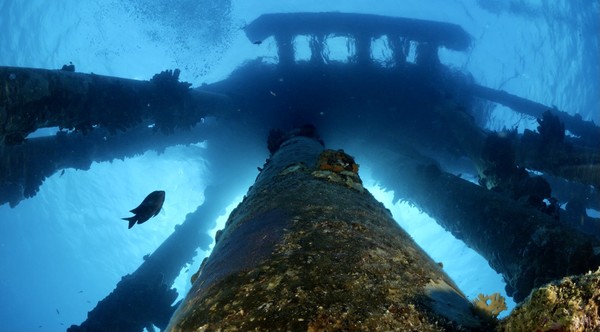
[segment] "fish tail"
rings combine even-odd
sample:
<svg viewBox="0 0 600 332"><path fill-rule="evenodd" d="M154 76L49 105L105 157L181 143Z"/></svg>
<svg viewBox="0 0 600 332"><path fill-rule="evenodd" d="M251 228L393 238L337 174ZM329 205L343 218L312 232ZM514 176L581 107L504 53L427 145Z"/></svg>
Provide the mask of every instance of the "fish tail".
<svg viewBox="0 0 600 332"><path fill-rule="evenodd" d="M129 221L129 225L128 228L130 229L136 224L136 220L134 215L133 217L125 218L120 218L127 221Z"/></svg>

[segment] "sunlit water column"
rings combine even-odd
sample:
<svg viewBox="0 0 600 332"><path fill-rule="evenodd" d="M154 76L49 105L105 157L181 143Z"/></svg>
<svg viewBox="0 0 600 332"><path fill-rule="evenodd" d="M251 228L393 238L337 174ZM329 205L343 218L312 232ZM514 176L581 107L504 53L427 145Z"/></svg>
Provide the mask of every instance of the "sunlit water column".
<svg viewBox="0 0 600 332"><path fill-rule="evenodd" d="M471 304L442 270L396 223L387 209L362 187L357 165L351 157L342 151L325 150L317 139L304 136L288 136L282 140L242 202L230 215L225 228L217 236L217 243L211 255L203 262L190 292L169 323L168 331L247 330L396 330L432 331L477 328L481 323L472 313Z"/></svg>

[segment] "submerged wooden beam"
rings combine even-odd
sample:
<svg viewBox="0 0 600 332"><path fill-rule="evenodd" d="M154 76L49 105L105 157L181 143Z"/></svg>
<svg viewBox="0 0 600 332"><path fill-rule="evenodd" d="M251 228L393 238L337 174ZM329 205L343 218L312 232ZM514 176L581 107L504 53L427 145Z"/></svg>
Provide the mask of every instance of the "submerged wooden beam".
<svg viewBox="0 0 600 332"><path fill-rule="evenodd" d="M315 138L300 136L285 140L268 161L241 204L232 212L224 229L218 233L216 245L210 257L203 262L190 292L169 323L168 331L233 330L402 330L437 331L478 328L482 324L472 311L472 305L436 263L432 261L396 223L388 210L363 188L353 159L342 151L325 150Z"/></svg>

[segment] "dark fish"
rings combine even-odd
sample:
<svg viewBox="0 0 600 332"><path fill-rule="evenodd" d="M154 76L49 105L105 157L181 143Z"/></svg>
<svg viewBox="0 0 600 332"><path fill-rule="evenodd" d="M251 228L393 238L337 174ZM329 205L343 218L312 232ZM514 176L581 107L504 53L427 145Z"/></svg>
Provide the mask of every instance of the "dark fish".
<svg viewBox="0 0 600 332"><path fill-rule="evenodd" d="M134 216L127 218L123 218L121 219L129 221L129 228L132 228L136 223L141 224L143 223L152 217L156 216L160 211L162 207L165 197L165 191L154 191L147 196L139 206L134 209L129 211L135 214Z"/></svg>
<svg viewBox="0 0 600 332"><path fill-rule="evenodd" d="M60 314L59 310L57 308L56 310L57 314Z"/></svg>
<svg viewBox="0 0 600 332"><path fill-rule="evenodd" d="M253 44L258 45L262 44L262 40L255 40L253 43Z"/></svg>

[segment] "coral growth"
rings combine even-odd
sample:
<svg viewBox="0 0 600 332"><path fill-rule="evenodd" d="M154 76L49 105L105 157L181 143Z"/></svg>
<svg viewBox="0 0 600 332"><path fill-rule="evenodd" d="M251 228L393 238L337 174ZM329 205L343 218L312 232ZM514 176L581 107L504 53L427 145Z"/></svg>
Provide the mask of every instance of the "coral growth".
<svg viewBox="0 0 600 332"><path fill-rule="evenodd" d="M499 314L501 312L507 309L504 297L498 293L494 293L490 295L478 294L478 296L473 302L476 310L486 316L496 318Z"/></svg>
<svg viewBox="0 0 600 332"><path fill-rule="evenodd" d="M479 183L482 186L494 191L504 193L513 199L537 209L558 219L559 215L558 213L559 207L556 199L552 197L552 191L548 182L540 176L531 176L525 168L517 164L516 159L516 147L517 133L515 131L505 134L490 134L487 138L481 156L482 161L484 165L480 174Z"/></svg>
<svg viewBox="0 0 600 332"><path fill-rule="evenodd" d="M521 303L509 316L501 321L496 331L600 331L600 270L582 275L567 277L534 290L525 301Z"/></svg>
<svg viewBox="0 0 600 332"><path fill-rule="evenodd" d="M549 111L544 112L541 119L538 118L537 121L538 125L537 130L541 138L544 145L548 145L552 146L561 144L564 140L565 136L565 126L558 117L548 110Z"/></svg>
<svg viewBox="0 0 600 332"><path fill-rule="evenodd" d="M364 191L361 180L358 174L359 165L355 163L354 158L346 153L342 150L324 150L320 155L317 164L317 170L312 173L314 177L327 179L329 181L345 184L347 186L360 192Z"/></svg>
<svg viewBox="0 0 600 332"><path fill-rule="evenodd" d="M154 75L150 81L152 85L151 99L148 105L155 121L155 130L159 130L166 134L173 134L176 128L188 130L199 121L200 117L194 110L193 102L190 99L190 89L191 83L179 81L180 69L166 70L158 74Z"/></svg>
<svg viewBox="0 0 600 332"><path fill-rule="evenodd" d="M354 158L346 153L342 150L325 150L319 155L318 166L319 170L328 170L337 173L344 171L349 171L357 174L358 172L359 165L355 163Z"/></svg>

